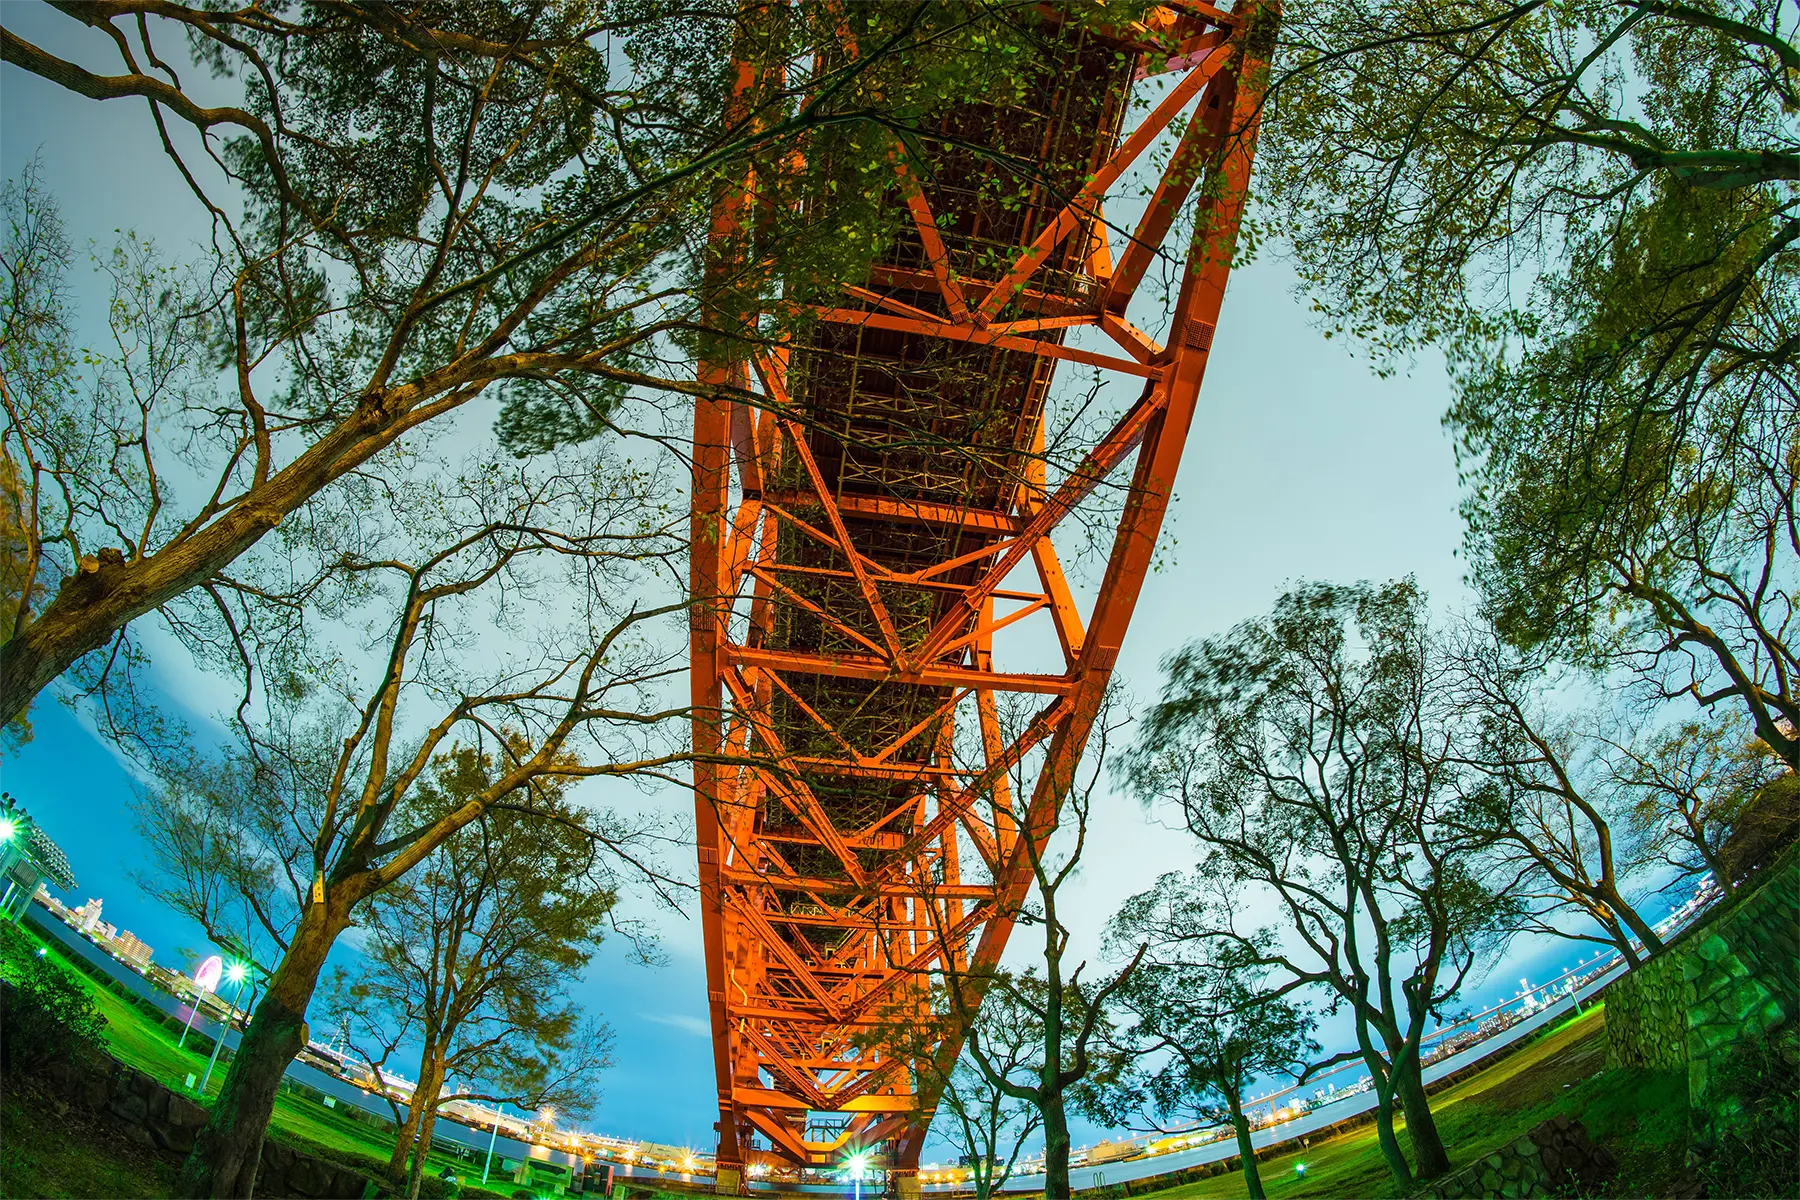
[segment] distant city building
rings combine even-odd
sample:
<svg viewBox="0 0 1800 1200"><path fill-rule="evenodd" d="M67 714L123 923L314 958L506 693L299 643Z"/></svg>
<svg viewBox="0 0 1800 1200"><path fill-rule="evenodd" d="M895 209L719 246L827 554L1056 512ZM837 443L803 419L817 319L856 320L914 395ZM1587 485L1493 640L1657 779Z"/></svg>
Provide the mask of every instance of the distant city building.
<svg viewBox="0 0 1800 1200"><path fill-rule="evenodd" d="M119 956L131 962L141 970L147 969L153 954L151 947L129 931L122 931L114 941L113 947Z"/></svg>
<svg viewBox="0 0 1800 1200"><path fill-rule="evenodd" d="M76 884L66 856L57 844L40 830L21 805L9 794L0 793L0 920L16 924L33 896L47 880L64 889L73 889Z"/></svg>
<svg viewBox="0 0 1800 1200"><path fill-rule="evenodd" d="M74 927L84 934L93 935L101 923L103 901L97 898L91 898L71 911Z"/></svg>

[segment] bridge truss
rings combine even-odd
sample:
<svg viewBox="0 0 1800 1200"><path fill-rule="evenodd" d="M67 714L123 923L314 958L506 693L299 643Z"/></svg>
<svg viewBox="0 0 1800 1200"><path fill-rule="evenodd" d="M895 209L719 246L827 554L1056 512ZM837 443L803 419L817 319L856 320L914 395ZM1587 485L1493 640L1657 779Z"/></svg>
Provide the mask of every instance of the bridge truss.
<svg viewBox="0 0 1800 1200"><path fill-rule="evenodd" d="M1244 0L1235 14L1204 3L1172 3L1157 13L1162 36L1053 26L1044 83L1013 108L971 104L951 114L926 163L897 158L893 200L912 222L865 278L850 280L790 342L702 366L701 380L754 393L756 401L697 400L694 425L691 671L697 832L708 991L719 1102L718 1190L742 1188L745 1164L823 1166L882 1143L902 1177L915 1170L936 1095L914 1054L870 1038L934 971L979 972L997 963L1031 879L1027 848L1047 840L1098 710L1155 547L1213 341L1248 179L1257 106ZM1080 464L1050 479L1045 407L1055 369L1065 362L1129 380L1140 395L1114 426L1061 460ZM1131 470L1096 601L1085 611L1065 578L1053 538L1083 500ZM1127 319L1134 297L1188 204L1194 205L1166 346ZM1175 149L1129 234L1105 220L1107 196L1160 139ZM995 660L995 634L1010 654L1035 622L1051 661L1003 671ZM719 204L714 234L724 238L756 221L751 184ZM1166 74L1160 98L1128 133L1123 128L1134 82ZM999 708L1009 692L1036 706L1030 720L1006 725ZM1010 155L1037 167L991 186ZM1038 773L1015 793L1012 777L1029 761ZM952 1036L935 1053L953 1062L961 1040ZM818 1114L839 1115L820 1137Z"/></svg>

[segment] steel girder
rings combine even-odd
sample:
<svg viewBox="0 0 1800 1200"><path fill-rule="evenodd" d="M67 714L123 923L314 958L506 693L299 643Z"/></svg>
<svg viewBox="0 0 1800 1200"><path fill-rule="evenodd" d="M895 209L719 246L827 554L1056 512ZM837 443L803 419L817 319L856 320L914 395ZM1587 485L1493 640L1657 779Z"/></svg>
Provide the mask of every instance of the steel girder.
<svg viewBox="0 0 1800 1200"><path fill-rule="evenodd" d="M950 163L896 164L898 191L915 227L868 278L848 281L802 340L738 359L703 363L700 379L756 399L696 401L694 423L691 669L699 880L718 1095L720 1190L740 1185L749 1159L824 1166L850 1148L890 1142L898 1172L914 1171L937 1096L919 1064L878 1035L935 971L982 971L997 963L1031 879L1026 851L1048 837L1095 718L1156 544L1213 340L1249 176L1258 102L1244 16L1191 2L1163 10L1178 52L1121 58L1114 40L1087 64L1077 46L1061 93L1029 112L998 115L1043 136L1047 176L1065 168L1066 189L1040 188L1018 221L979 213ZM1059 361L1142 382L1138 401L1049 488L1043 400ZM1132 473L1095 603L1084 614L1065 578L1052 537L1078 504L1129 463ZM1196 207L1166 346L1126 320L1132 298L1189 201ZM1115 240L1103 215L1107 192L1185 115L1188 123L1130 237ZM996 668L994 634L1046 622L1061 654L1029 671ZM1174 72L1159 102L1128 135L1119 129L1133 81ZM726 238L755 219L750 184L720 199L714 236ZM998 696L1036 696L1036 716L1008 734L997 717ZM999 231L1013 247L1003 272L971 247ZM1011 796L1008 778L1028 756L1040 766L1027 796ZM1077 327L1097 330L1117 350L1095 351L1065 344ZM808 1113L843 1114L830 1137L808 1138ZM961 1037L949 1036L934 1051L940 1064L955 1061ZM740 62L736 88L745 93L764 68ZM921 422L934 430L935 448L919 451Z"/></svg>

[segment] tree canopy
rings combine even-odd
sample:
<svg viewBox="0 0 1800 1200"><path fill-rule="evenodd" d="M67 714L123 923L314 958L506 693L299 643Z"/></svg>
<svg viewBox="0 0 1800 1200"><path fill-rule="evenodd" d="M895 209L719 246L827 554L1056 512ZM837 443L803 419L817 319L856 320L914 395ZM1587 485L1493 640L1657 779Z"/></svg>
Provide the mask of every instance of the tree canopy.
<svg viewBox="0 0 1800 1200"><path fill-rule="evenodd" d="M1800 760L1792 639L1800 529L1795 522L1800 276L1800 12L1778 0L1393 0L1376 4L1331 0L1290 7L1258 163L1266 218L1279 229L1326 328L1362 338L1390 369L1427 344L1447 352L1457 388L1447 420L1462 453L1473 577L1509 639L1637 669L1654 693L1743 706L1762 738L1792 764Z"/></svg>

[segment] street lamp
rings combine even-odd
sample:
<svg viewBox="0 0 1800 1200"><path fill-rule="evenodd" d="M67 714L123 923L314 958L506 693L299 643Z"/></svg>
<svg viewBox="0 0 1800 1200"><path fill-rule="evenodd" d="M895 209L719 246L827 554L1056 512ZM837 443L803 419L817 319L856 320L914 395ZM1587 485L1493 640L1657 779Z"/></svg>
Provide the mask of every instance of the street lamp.
<svg viewBox="0 0 1800 1200"><path fill-rule="evenodd" d="M853 1183L855 1200L860 1200L861 1192L861 1184L865 1176L867 1165L867 1153L856 1153L847 1158L844 1165L844 1169L849 1175Z"/></svg>
<svg viewBox="0 0 1800 1200"><path fill-rule="evenodd" d="M215 990L220 978L223 966L222 959L216 954L205 959L195 972L194 981L196 993L194 1002L190 1009L190 1015L178 1043L178 1049L184 1045L186 1036L190 1032L203 996L211 993Z"/></svg>
<svg viewBox="0 0 1800 1200"><path fill-rule="evenodd" d="M492 1162L494 1148L499 1130L499 1120L500 1112L497 1107L494 1114L496 1114L490 1137L490 1142L487 1152L482 1179L484 1187L488 1181Z"/></svg>
<svg viewBox="0 0 1800 1200"><path fill-rule="evenodd" d="M238 984L231 1003L233 1017L239 1009L244 989L250 977L250 972L244 963L234 962L225 969L225 979ZM228 1017L226 1022L220 1028L205 1072L199 1086L199 1094L204 1095L232 1019Z"/></svg>

